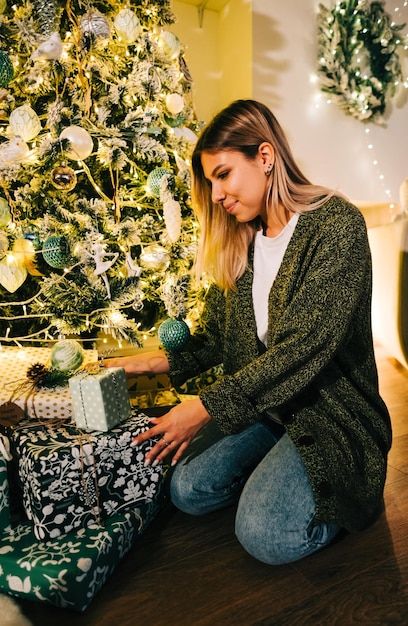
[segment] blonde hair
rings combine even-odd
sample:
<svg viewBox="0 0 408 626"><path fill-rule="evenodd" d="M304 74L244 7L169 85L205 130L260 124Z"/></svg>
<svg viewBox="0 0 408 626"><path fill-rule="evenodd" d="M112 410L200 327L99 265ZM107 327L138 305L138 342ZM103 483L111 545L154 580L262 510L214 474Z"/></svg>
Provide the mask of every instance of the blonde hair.
<svg viewBox="0 0 408 626"><path fill-rule="evenodd" d="M220 150L231 150L238 151L251 161L255 158L260 144L267 142L271 144L275 153L274 166L268 180L267 211L279 215L279 207L283 206L288 216L292 213L310 211L320 206L336 192L325 187L312 184L300 170L295 161L283 130L273 114L266 106L253 100L237 100L217 114L201 133L192 156L193 184L193 198L201 232L196 268L199 275L204 273L221 288L225 290L236 288L236 282L246 269L248 261L248 248L261 225L259 219L246 223L241 223L212 201L211 188L204 175L201 160L201 156L204 151L214 153Z"/></svg>

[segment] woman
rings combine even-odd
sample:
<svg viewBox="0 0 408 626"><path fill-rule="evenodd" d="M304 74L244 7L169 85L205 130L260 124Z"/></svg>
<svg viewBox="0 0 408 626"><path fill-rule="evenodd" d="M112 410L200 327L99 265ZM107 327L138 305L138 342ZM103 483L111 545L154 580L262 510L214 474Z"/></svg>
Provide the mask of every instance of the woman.
<svg viewBox="0 0 408 626"><path fill-rule="evenodd" d="M272 564L292 562L330 543L342 527L350 531L367 526L381 505L391 433L389 415L379 393L371 330L371 261L364 220L359 211L338 193L310 183L296 165L283 131L268 108L254 100L238 100L219 113L201 134L192 157L193 188L202 233L197 268L211 279L200 324L187 346L180 352L162 351L110 360L109 365L124 367L128 375L169 372L175 385L222 362L225 375L193 399L176 406L134 441L136 445L155 435L161 436L145 460L153 465L169 456L174 467L170 485L171 501L184 512L198 515L237 503L236 534L243 547L258 560Z"/></svg>

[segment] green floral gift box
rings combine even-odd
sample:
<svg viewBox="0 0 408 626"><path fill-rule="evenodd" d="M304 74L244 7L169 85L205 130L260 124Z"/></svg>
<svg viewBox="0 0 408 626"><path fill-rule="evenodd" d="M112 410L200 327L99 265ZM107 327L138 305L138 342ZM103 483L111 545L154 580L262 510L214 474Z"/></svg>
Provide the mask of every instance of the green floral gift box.
<svg viewBox="0 0 408 626"><path fill-rule="evenodd" d="M158 512L164 501L159 500L146 502L122 515L113 516L102 525L94 525L47 542L38 542L35 537L29 524L21 524L6 532L0 533L0 592L79 611L84 611L112 573L121 559L130 549L139 535L143 532Z"/></svg>

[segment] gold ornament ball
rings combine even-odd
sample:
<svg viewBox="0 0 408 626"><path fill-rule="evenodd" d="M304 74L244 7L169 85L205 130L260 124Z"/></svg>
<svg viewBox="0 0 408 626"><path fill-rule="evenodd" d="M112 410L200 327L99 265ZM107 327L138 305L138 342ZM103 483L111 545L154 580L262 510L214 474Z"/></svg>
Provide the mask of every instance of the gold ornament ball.
<svg viewBox="0 0 408 626"><path fill-rule="evenodd" d="M61 164L61 165L54 168L51 174L51 178L53 186L61 191L68 192L75 188L77 181L77 177L75 171L70 167L65 164Z"/></svg>

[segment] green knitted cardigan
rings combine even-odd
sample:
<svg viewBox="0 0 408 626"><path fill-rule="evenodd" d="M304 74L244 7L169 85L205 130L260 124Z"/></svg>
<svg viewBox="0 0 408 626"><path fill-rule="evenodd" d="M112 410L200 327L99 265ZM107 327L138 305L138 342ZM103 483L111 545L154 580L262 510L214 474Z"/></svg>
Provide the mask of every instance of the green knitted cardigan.
<svg viewBox="0 0 408 626"><path fill-rule="evenodd" d="M183 352L168 352L172 382L177 385L217 364L222 364L226 375L200 392L200 398L211 416L226 434L238 432L259 419L267 408L277 411L303 460L315 495L316 507L315 523L336 523L349 530L361 528L369 522L381 504L387 465L387 454L391 444L391 427L388 411L379 394L371 327L371 259L364 218L355 206L335 196L317 210L300 215L269 296L267 351L259 351L252 299L253 248L249 252L248 268L237 283L237 289L226 294L214 285L209 288L199 326Z"/></svg>

